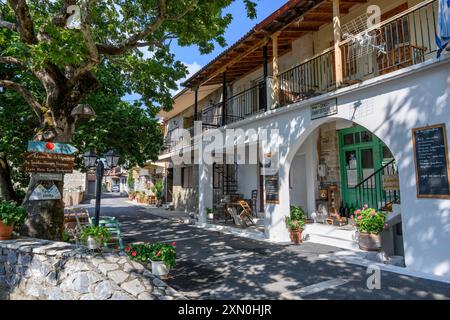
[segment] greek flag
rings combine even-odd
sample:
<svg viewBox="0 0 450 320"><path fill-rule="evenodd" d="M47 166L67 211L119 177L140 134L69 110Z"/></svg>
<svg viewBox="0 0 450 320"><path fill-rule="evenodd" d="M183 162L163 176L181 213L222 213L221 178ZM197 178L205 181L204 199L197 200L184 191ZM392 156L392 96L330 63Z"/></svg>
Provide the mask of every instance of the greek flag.
<svg viewBox="0 0 450 320"><path fill-rule="evenodd" d="M436 36L436 42L438 47L437 56L439 58L442 52L450 42L450 0L439 0L438 26Z"/></svg>

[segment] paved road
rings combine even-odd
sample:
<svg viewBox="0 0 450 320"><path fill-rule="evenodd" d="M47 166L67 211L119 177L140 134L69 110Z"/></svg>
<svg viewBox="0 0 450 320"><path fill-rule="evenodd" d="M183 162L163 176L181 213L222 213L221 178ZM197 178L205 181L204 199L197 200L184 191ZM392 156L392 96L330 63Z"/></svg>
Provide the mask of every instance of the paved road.
<svg viewBox="0 0 450 320"><path fill-rule="evenodd" d="M131 204L124 198L110 197L103 200L102 207L102 214L116 216L120 221L125 243L144 241L154 242L158 241L177 242L177 265L171 272L171 278L166 282L192 299L281 299L285 298L308 299L450 299L450 285L447 284L381 271L381 290L371 290L367 289L367 268L359 266L319 259L317 255L343 250L338 248L310 243L305 243L299 246L270 244L215 232L208 231L174 221L175 213ZM87 206L92 210L92 205Z"/></svg>

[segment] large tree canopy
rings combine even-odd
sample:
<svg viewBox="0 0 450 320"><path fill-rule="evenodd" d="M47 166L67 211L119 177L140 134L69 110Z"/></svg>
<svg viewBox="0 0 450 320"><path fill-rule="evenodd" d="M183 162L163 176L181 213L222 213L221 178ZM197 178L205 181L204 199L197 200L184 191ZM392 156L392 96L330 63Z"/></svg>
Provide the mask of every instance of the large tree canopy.
<svg viewBox="0 0 450 320"><path fill-rule="evenodd" d="M125 119L113 118L112 113L96 120L95 125L105 125L107 121L124 121L124 125L129 125L127 131L139 136L143 133L133 131L142 128L142 123L130 121L140 112L147 112L147 116L153 116L158 108L170 109L172 104L171 90L177 89L176 82L187 74L186 67L173 56L170 44L172 40L183 46L197 45L201 53L211 52L216 44L225 45L224 33L232 18L230 14L224 14L222 10L235 0L64 0L0 0L0 63L2 70L0 77L0 88L12 90L21 95L35 115L39 125L34 134L34 139L44 141L71 142L76 130L76 120L71 113L78 104L88 102L101 86L103 69L114 70L120 89L125 85L126 91L141 94L142 102L148 109L144 111L136 109L125 111L126 106L120 103L114 105ZM27 199L39 182L32 176L24 203L28 213L26 232L31 236L47 238L60 238L63 216L63 201L43 201L31 204ZM246 4L249 17L255 17L255 3L250 0L241 0ZM89 126L80 126L81 134L91 134ZM55 183L62 192L63 183ZM106 143L119 141L112 138ZM79 18L79 25L72 23ZM113 94L116 87L110 86ZM109 99L106 94L102 99Z"/></svg>

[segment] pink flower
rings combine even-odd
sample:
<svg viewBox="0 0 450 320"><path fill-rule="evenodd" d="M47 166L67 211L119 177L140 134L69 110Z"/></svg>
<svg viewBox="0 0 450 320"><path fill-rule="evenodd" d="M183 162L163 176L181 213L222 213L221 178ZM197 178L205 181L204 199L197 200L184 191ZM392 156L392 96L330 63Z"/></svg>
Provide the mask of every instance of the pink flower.
<svg viewBox="0 0 450 320"><path fill-rule="evenodd" d="M136 253L138 252L134 251L130 254L134 257L138 254Z"/></svg>
<svg viewBox="0 0 450 320"><path fill-rule="evenodd" d="M125 248L125 252L129 252L131 249L132 248L129 247Z"/></svg>
<svg viewBox="0 0 450 320"><path fill-rule="evenodd" d="M354 216L352 214L351 219L353 222L354 220Z"/></svg>
<svg viewBox="0 0 450 320"><path fill-rule="evenodd" d="M364 210L368 208L368 205L366 203L363 208Z"/></svg>
<svg viewBox="0 0 450 320"><path fill-rule="evenodd" d="M370 214L372 217L376 215L375 209L374 211L373 209L370 213Z"/></svg>
<svg viewBox="0 0 450 320"><path fill-rule="evenodd" d="M361 215L360 216L359 215L357 219L360 220L363 218Z"/></svg>
<svg viewBox="0 0 450 320"><path fill-rule="evenodd" d="M159 250L156 255L158 258L161 254L161 252Z"/></svg>
<svg viewBox="0 0 450 320"><path fill-rule="evenodd" d="M172 246L176 246L176 242L172 242L171 246L172 244Z"/></svg>
<svg viewBox="0 0 450 320"><path fill-rule="evenodd" d="M354 212L356 214L354 215L359 215L361 212L361 210L359 209Z"/></svg>

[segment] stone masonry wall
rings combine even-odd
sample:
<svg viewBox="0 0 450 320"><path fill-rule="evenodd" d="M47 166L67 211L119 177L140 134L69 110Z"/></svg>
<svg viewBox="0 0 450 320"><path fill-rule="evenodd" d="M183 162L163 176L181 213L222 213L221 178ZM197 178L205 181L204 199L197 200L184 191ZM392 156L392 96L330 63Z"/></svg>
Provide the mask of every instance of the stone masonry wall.
<svg viewBox="0 0 450 320"><path fill-rule="evenodd" d="M336 204L338 208L340 204L340 196L341 182L339 152L339 140L338 133L336 129L336 125L333 121L332 123L325 124L320 127L319 144L319 163L327 165L327 176L323 179L323 183L325 187L332 185L337 185L339 190L338 197Z"/></svg>
<svg viewBox="0 0 450 320"><path fill-rule="evenodd" d="M140 264L129 260L125 253L113 253L93 254L81 249L85 247L72 245L67 243L27 238L21 238L16 240L0 241L0 299L65 300L164 300L185 299L183 296L163 282Z"/></svg>

